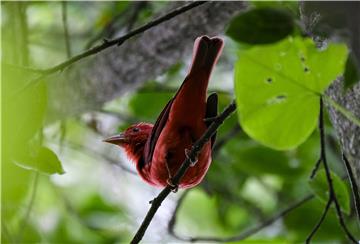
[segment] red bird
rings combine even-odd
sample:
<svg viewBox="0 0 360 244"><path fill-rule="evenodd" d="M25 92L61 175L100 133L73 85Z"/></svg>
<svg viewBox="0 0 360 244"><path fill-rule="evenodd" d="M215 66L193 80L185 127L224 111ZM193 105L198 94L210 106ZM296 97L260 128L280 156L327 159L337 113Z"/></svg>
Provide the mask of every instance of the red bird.
<svg viewBox="0 0 360 244"><path fill-rule="evenodd" d="M163 187L169 184L172 185L171 179L177 172L185 158L194 143L206 130L209 124L204 119L217 116L217 95L212 93L206 101L207 90L209 79L213 68L223 48L223 40L218 37L210 38L206 36L201 36L196 39L194 44L193 59L190 71L179 89L175 95L168 103L162 111L154 125L147 123L139 123L131 126L124 132L103 141L118 145L124 148L128 157L135 162L137 170L142 179L151 185ZM196 161L187 171L179 183L178 187L183 188L189 188L199 184L205 175L211 163L211 150L215 139L215 135L211 141L205 144Z"/></svg>

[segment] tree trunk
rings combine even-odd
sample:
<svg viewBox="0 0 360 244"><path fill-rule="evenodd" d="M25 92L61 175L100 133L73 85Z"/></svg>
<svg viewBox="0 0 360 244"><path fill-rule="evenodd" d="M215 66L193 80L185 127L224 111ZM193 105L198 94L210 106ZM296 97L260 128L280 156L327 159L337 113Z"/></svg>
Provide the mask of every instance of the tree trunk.
<svg viewBox="0 0 360 244"><path fill-rule="evenodd" d="M356 184L360 190L360 127L356 125L350 121L339 112L332 107L328 106L331 120L333 125L336 130L341 143L341 147L348 158L353 172L355 176ZM339 78L331 85L327 91L327 94L338 103L355 115L358 118L360 118L360 84L359 82L350 89L349 88L345 94L343 88L343 83Z"/></svg>

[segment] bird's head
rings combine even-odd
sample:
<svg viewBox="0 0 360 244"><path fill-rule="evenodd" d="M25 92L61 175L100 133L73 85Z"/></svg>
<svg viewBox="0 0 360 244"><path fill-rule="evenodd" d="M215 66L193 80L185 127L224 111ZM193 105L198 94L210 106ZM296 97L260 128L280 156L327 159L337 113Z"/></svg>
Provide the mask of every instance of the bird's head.
<svg viewBox="0 0 360 244"><path fill-rule="evenodd" d="M128 157L133 160L136 161L143 155L144 149L146 142L152 131L153 125L148 123L140 123L129 126L124 132L117 135L112 136L102 141L109 143L117 145L124 148Z"/></svg>

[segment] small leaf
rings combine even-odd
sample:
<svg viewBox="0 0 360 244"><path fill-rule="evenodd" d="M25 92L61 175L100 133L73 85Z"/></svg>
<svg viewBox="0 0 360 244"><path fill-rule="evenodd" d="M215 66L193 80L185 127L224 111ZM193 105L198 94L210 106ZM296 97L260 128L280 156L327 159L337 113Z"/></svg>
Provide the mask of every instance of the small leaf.
<svg viewBox="0 0 360 244"><path fill-rule="evenodd" d="M325 203L328 201L329 197L329 188L326 176L326 174L325 170L320 170L314 179L309 181L309 184L311 189L320 200ZM349 193L345 184L337 175L332 172L330 172L335 191L337 198L342 209L342 210L348 214L350 213L350 198Z"/></svg>
<svg viewBox="0 0 360 244"><path fill-rule="evenodd" d="M62 165L56 154L53 151L46 147L40 147L37 151L35 156L30 157L26 159L24 157L22 160L16 161L16 164L23 167L24 168L35 170L44 173L49 174L53 174L57 173L60 174L64 174L65 172L62 167Z"/></svg>
<svg viewBox="0 0 360 244"><path fill-rule="evenodd" d="M239 15L232 20L227 30L226 29L226 34L236 41L245 43L254 44L266 44L276 42L284 38L293 32L294 27L294 23L291 16L284 10L275 8L261 8L257 9L254 9L247 12Z"/></svg>
<svg viewBox="0 0 360 244"><path fill-rule="evenodd" d="M344 44L329 44L326 50L318 50L310 39L290 38L272 45L258 46L243 52L235 67L235 90L238 116L243 129L249 136L265 145L275 149L282 150L294 148L306 140L315 128L319 112L319 96L333 80L343 73L348 50Z"/></svg>

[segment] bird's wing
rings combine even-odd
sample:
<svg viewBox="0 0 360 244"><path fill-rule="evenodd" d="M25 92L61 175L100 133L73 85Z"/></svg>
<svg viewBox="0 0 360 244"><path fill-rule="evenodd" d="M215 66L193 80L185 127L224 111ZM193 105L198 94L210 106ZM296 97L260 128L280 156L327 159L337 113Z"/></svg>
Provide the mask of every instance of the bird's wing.
<svg viewBox="0 0 360 244"><path fill-rule="evenodd" d="M153 127L151 134L145 145L144 154L144 163L150 163L152 159L156 144L157 141L168 119L171 106L173 102L174 98L172 98L167 104L163 110L162 111Z"/></svg>
<svg viewBox="0 0 360 244"><path fill-rule="evenodd" d="M216 93L212 93L208 98L207 100L206 109L205 119L208 118L213 118L217 116L218 112L218 96ZM215 141L216 137L216 133L212 136L211 141L211 145L213 148ZM210 126L211 122L212 121L207 121L209 122L205 122L208 128Z"/></svg>

